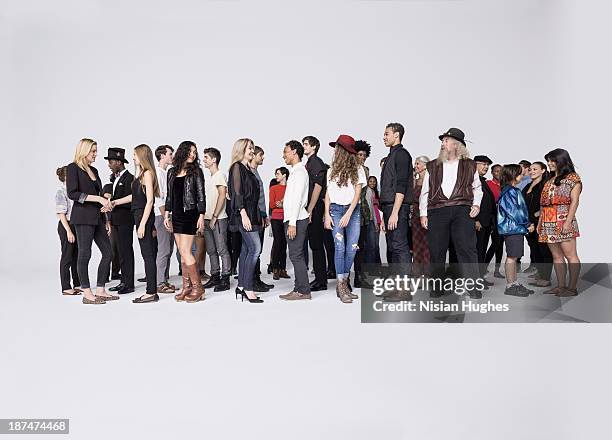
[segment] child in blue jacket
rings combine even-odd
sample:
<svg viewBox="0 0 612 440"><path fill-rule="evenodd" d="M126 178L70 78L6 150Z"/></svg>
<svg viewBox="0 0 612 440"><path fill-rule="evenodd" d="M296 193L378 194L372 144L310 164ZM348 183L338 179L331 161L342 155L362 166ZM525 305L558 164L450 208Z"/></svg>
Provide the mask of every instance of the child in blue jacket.
<svg viewBox="0 0 612 440"><path fill-rule="evenodd" d="M524 239L530 225L527 206L521 191L517 186L522 179L522 167L517 164L509 164L503 166L501 182L502 189L498 204L498 213L497 218L499 235L503 237L506 248L505 274L507 283L504 294L513 296L526 297L533 293L533 290L528 289L517 281L517 259L524 255Z"/></svg>

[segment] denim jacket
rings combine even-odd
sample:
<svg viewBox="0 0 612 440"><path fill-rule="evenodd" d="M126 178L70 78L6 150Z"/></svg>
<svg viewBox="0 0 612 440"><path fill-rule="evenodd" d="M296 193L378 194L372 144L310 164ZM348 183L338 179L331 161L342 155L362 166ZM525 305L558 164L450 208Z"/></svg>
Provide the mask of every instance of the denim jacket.
<svg viewBox="0 0 612 440"><path fill-rule="evenodd" d="M528 233L527 229L530 224L527 206L524 197L519 189L510 185L506 185L502 190L498 203L498 211L497 215L498 231L500 235L523 235Z"/></svg>

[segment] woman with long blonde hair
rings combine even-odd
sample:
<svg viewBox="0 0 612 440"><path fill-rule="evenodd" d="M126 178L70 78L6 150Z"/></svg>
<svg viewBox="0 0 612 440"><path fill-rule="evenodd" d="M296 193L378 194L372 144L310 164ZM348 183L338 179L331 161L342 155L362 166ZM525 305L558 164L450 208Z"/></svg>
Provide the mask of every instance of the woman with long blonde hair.
<svg viewBox="0 0 612 440"><path fill-rule="evenodd" d="M105 284L109 274L111 258L111 248L108 227L103 214L112 209L111 202L102 196L102 185L97 169L92 166L97 156L97 144L93 139L84 138L77 144L73 162L66 167L66 191L69 199L74 200L70 221L75 227L77 242L79 243L77 269L83 295L82 303L87 304L103 304L107 301L119 299L119 297L108 294L105 290ZM102 255L97 271L96 294L91 291L88 269L91 253L92 242L96 243Z"/></svg>
<svg viewBox="0 0 612 440"><path fill-rule="evenodd" d="M335 148L334 157L327 176L327 189L325 197L325 208L324 223L326 229L331 229L334 237L335 249L334 257L337 277L337 284L336 289L337 295L343 303L350 303L358 297L352 293L348 285L350 273L358 247L358 242L361 225L360 197L362 188L367 185L366 174L357 156L354 139L347 135L340 135L336 142L330 142L329 145Z"/></svg>
<svg viewBox="0 0 612 440"><path fill-rule="evenodd" d="M157 249L157 239L153 236L154 218L152 214L155 197L159 197L160 193L153 158L153 153L148 145L142 144L134 148L135 178L132 183L131 194L112 202L114 206L131 203L131 208L134 218L134 223L137 227L137 234L141 252L145 265L145 273L147 284L145 294L133 300L134 303L156 302L160 299L157 293L157 269L156 265Z"/></svg>
<svg viewBox="0 0 612 440"><path fill-rule="evenodd" d="M255 147L252 139L244 138L236 141L233 146L231 164L229 171L228 192L230 197L229 228L231 232L240 232L242 243L239 260L238 283L236 290L236 299L240 295L243 302L245 298L251 303L260 303L264 302L254 292L254 274L257 260L261 252L261 242L259 234L262 223L261 215L258 207L259 197L259 183L255 175L249 168L249 162L253 159Z"/></svg>

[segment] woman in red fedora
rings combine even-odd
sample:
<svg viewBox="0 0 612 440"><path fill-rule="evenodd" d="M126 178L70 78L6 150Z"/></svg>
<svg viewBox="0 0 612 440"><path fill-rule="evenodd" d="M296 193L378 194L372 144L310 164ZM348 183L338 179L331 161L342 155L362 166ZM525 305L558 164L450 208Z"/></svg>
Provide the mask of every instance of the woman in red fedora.
<svg viewBox="0 0 612 440"><path fill-rule="evenodd" d="M337 295L343 303L350 303L358 297L351 292L348 286L350 272L358 247L361 217L360 212L360 199L361 189L367 184L365 172L358 159L355 148L355 140L349 135L340 135L336 141L328 144L336 149L327 177L327 191L325 197L325 228L332 229L335 246L335 263L337 279Z"/></svg>

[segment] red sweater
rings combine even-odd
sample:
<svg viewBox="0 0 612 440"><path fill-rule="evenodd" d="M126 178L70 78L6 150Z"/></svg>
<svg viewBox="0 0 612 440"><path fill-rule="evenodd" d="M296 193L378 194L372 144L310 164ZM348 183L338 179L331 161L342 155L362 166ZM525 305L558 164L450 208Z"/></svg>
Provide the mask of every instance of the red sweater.
<svg viewBox="0 0 612 440"><path fill-rule="evenodd" d="M286 189L286 185L277 184L271 187L269 193L270 204L270 208L272 211L271 219L276 220L284 220L284 213L283 208L279 208L275 205L277 201L283 201Z"/></svg>

